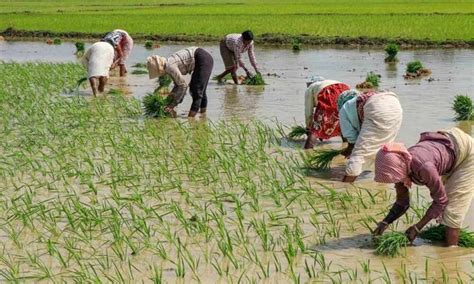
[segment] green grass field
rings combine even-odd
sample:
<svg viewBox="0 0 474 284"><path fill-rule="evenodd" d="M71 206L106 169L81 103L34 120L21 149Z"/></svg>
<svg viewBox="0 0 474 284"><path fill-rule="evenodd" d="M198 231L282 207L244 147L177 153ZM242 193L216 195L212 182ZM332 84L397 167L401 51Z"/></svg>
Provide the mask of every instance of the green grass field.
<svg viewBox="0 0 474 284"><path fill-rule="evenodd" d="M474 17L474 1L396 1L398 2L375 0L355 1L287 1L283 0L269 1L243 0L239 1L225 0L211 1L201 0L179 1L175 0L161 1L142 0L138 1L85 1L69 0L67 1L0 1L0 31L10 27L20 30L36 31L41 30L64 33L75 32L96 34L105 32L118 27L125 29L133 35L185 35L191 38L195 36L206 35L216 39L227 33L251 29L257 34L309 35L315 37L356 37L363 36L389 39L396 38L438 41L453 40L473 41L474 35L472 23Z"/></svg>

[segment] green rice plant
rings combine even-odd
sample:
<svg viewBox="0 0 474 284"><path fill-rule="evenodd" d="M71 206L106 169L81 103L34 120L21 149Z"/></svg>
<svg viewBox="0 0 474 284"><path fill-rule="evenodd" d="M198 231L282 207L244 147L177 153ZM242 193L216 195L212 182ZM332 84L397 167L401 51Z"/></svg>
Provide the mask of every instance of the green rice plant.
<svg viewBox="0 0 474 284"><path fill-rule="evenodd" d="M441 242L445 241L445 237L446 227L441 224L437 225L433 225L421 231L419 235L421 238L437 242ZM474 232L471 232L463 228L460 232L459 237L459 241L458 245L461 247L474 248Z"/></svg>
<svg viewBox="0 0 474 284"><path fill-rule="evenodd" d="M300 51L301 49L301 39L299 38L293 38L292 41L292 50L295 51Z"/></svg>
<svg viewBox="0 0 474 284"><path fill-rule="evenodd" d="M88 80L88 77L86 76L87 77L83 77L78 80L77 79L76 85L76 89L78 89L82 84Z"/></svg>
<svg viewBox="0 0 474 284"><path fill-rule="evenodd" d="M165 87L169 87L172 82L173 82L172 79L170 75L166 74L167 75L160 76L158 79L159 87L161 88Z"/></svg>
<svg viewBox="0 0 474 284"><path fill-rule="evenodd" d="M455 119L459 121L466 120L474 120L474 105L473 101L469 96L465 95L457 95L454 100L452 107L452 108L456 113L456 117Z"/></svg>
<svg viewBox="0 0 474 284"><path fill-rule="evenodd" d="M303 157L306 167L317 170L321 171L328 170L330 169L330 165L333 159L342 153L343 150L329 149L323 149L321 150L316 150L311 153L307 154Z"/></svg>
<svg viewBox="0 0 474 284"><path fill-rule="evenodd" d="M401 250L406 247L409 243L408 239L404 233L396 232L390 232L384 234L381 236L374 237L375 251L376 255L382 255L389 256L393 257L401 254Z"/></svg>
<svg viewBox="0 0 474 284"><path fill-rule="evenodd" d="M57 45L61 45L62 43L61 39L59 38L54 38L53 40L53 44Z"/></svg>
<svg viewBox="0 0 474 284"><path fill-rule="evenodd" d="M300 138L308 133L306 127L298 125L299 126L296 126L292 127L290 133L288 133L288 138L292 139L296 139Z"/></svg>
<svg viewBox="0 0 474 284"><path fill-rule="evenodd" d="M406 71L408 73L416 73L422 69L423 67L422 63L418 60L410 62L407 64Z"/></svg>
<svg viewBox="0 0 474 284"><path fill-rule="evenodd" d="M399 48L398 44L394 43L390 43L385 46L385 49L384 49L387 55L386 59L385 57L385 62L393 62L397 61L396 55L397 56L399 49Z"/></svg>
<svg viewBox="0 0 474 284"><path fill-rule="evenodd" d="M145 63L137 62L139 63L135 63L134 65L131 66L134 68L147 68L147 64Z"/></svg>
<svg viewBox="0 0 474 284"><path fill-rule="evenodd" d="M367 74L365 82L369 83L374 87L378 87L379 85L380 80L380 76L381 75L373 73L372 71Z"/></svg>
<svg viewBox="0 0 474 284"><path fill-rule="evenodd" d="M146 40L144 44L145 48L148 49L152 49L153 47L153 41L151 40Z"/></svg>
<svg viewBox="0 0 474 284"><path fill-rule="evenodd" d="M76 52L77 55L80 55L84 53L85 49L85 43L83 42L75 42Z"/></svg>
<svg viewBox="0 0 474 284"><path fill-rule="evenodd" d="M253 85L255 86L260 85L264 85L266 84L261 74L259 73L258 73L253 76L245 79L243 82L243 84L248 85Z"/></svg>
<svg viewBox="0 0 474 284"><path fill-rule="evenodd" d="M134 75L139 75L148 74L148 71L143 69L135 69L130 73Z"/></svg>
<svg viewBox="0 0 474 284"><path fill-rule="evenodd" d="M171 115L163 110L168 105L169 101L168 97L165 97L158 94L152 94L148 93L143 99L143 108L144 112L147 117L156 118L161 118L168 117Z"/></svg>

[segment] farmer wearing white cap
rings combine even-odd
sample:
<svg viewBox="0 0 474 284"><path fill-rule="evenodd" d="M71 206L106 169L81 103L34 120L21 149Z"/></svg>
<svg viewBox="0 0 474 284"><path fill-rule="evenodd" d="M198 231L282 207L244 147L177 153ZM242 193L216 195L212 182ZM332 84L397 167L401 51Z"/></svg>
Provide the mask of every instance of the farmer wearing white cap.
<svg viewBox="0 0 474 284"><path fill-rule="evenodd" d="M109 72L114 60L114 48L110 44L103 42L96 42L86 51L82 59L82 63L87 69L88 77L92 90L94 97L98 94L103 92L106 84L109 77Z"/></svg>
<svg viewBox="0 0 474 284"><path fill-rule="evenodd" d="M190 84L189 82L190 92L193 100L188 117L195 117L198 112L205 114L207 106L207 86L212 72L213 64L213 58L206 50L196 47L190 47L179 51L166 58L156 55L147 58L147 66L149 73L149 78L151 79L162 76L166 74L170 75L174 83L174 87L169 95L171 99L169 105L165 107L165 111L172 113L177 105L182 102L188 87L184 76L188 74L192 74Z"/></svg>
<svg viewBox="0 0 474 284"><path fill-rule="evenodd" d="M125 30L116 29L111 32L107 33L101 40L102 42L106 42L113 46L115 50L116 54L113 66L118 65L120 70L120 76L124 77L127 72L125 65L125 63L133 47L133 40L129 34Z"/></svg>

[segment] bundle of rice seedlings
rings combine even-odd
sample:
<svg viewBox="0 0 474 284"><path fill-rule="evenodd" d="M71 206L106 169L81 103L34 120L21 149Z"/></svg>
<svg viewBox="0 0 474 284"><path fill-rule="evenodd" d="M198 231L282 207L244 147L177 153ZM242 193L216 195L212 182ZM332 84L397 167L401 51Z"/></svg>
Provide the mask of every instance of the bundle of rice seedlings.
<svg viewBox="0 0 474 284"><path fill-rule="evenodd" d="M145 63L134 63L136 64L132 65L132 67L137 68L147 68L147 64Z"/></svg>
<svg viewBox="0 0 474 284"><path fill-rule="evenodd" d="M367 74L365 82L372 84L373 87L378 87L379 85L381 75L373 73L372 71Z"/></svg>
<svg viewBox="0 0 474 284"><path fill-rule="evenodd" d="M310 168L321 171L330 169L330 165L333 159L337 156L341 154L343 150L327 149L323 149L325 150L317 150L312 153L313 154L308 154L305 158L305 163L308 168Z"/></svg>
<svg viewBox="0 0 474 284"><path fill-rule="evenodd" d="M385 58L385 62L393 62L397 61L396 56L399 50L399 46L395 43L390 43L386 45L385 49L384 49L387 54L387 57Z"/></svg>
<svg viewBox="0 0 474 284"><path fill-rule="evenodd" d="M301 40L298 38L293 38L292 43L292 47L293 51L300 51L301 49Z"/></svg>
<svg viewBox="0 0 474 284"><path fill-rule="evenodd" d="M375 251L376 254L379 255L389 256L393 257L401 254L401 250L406 247L409 243L409 241L405 234L400 232L390 232L384 234L381 236L374 237Z"/></svg>
<svg viewBox="0 0 474 284"><path fill-rule="evenodd" d="M257 74L251 77L247 77L243 82L243 84L248 85L265 85L265 82L261 74L257 73Z"/></svg>
<svg viewBox="0 0 474 284"><path fill-rule="evenodd" d="M374 85L370 82L363 82L361 83L356 85L356 89L373 89L374 87Z"/></svg>
<svg viewBox="0 0 474 284"><path fill-rule="evenodd" d="M160 87L169 87L172 82L172 78L167 74L166 75L160 76L158 80L159 86Z"/></svg>
<svg viewBox="0 0 474 284"><path fill-rule="evenodd" d="M76 52L77 55L83 54L85 50L85 46L84 42L75 42Z"/></svg>
<svg viewBox="0 0 474 284"><path fill-rule="evenodd" d="M60 45L62 42L60 38L54 38L53 43L53 44L58 45Z"/></svg>
<svg viewBox="0 0 474 284"><path fill-rule="evenodd" d="M152 49L153 47L153 41L149 40L146 40L144 45L146 49Z"/></svg>
<svg viewBox="0 0 474 284"><path fill-rule="evenodd" d="M158 94L152 94L148 93L143 99L143 108L144 112L147 117L157 118L170 117L170 114L164 111L164 108L168 105L169 101L168 97L165 97Z"/></svg>
<svg viewBox="0 0 474 284"><path fill-rule="evenodd" d="M293 127L288 135L289 138L292 139L296 139L301 137L305 135L306 135L306 128L303 126L298 125Z"/></svg>
<svg viewBox="0 0 474 284"><path fill-rule="evenodd" d="M472 100L469 96L465 95L457 95L454 100L452 108L456 113L456 120L474 120L474 105Z"/></svg>
<svg viewBox="0 0 474 284"><path fill-rule="evenodd" d="M415 73L423 68L423 67L422 63L418 60L417 61L413 61L408 63L407 65L406 72L409 73Z"/></svg>
<svg viewBox="0 0 474 284"><path fill-rule="evenodd" d="M424 230L420 232L419 237L424 239L433 241L437 242L441 242L445 241L445 236L446 226L439 224L441 225L433 225ZM459 241L458 245L461 247L474 248L474 232L471 232L465 229L461 229L459 237Z"/></svg>
<svg viewBox="0 0 474 284"><path fill-rule="evenodd" d="M131 74L136 75L148 74L148 71L146 70L140 69L136 69L132 71Z"/></svg>

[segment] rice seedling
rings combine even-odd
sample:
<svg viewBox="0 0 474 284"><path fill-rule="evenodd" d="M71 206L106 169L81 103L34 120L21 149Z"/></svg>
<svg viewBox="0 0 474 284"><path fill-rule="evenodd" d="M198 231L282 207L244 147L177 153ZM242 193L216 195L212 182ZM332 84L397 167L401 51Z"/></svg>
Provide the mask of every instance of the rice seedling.
<svg viewBox="0 0 474 284"><path fill-rule="evenodd" d="M160 95L158 94L147 94L143 99L143 106L144 112L146 116L154 118L158 118L169 117L168 113L164 111L164 109L168 104L168 98Z"/></svg>
<svg viewBox="0 0 474 284"><path fill-rule="evenodd" d="M293 139L297 139L302 137L307 134L307 128L299 125L297 126L292 127L290 133L288 133L288 138Z"/></svg>
<svg viewBox="0 0 474 284"><path fill-rule="evenodd" d="M61 39L59 38L54 38L53 40L53 44L56 45L61 45L62 43Z"/></svg>
<svg viewBox="0 0 474 284"><path fill-rule="evenodd" d="M292 41L292 50L295 51L300 51L301 49L301 39L299 38L293 38Z"/></svg>
<svg viewBox="0 0 474 284"><path fill-rule="evenodd" d="M143 69L135 69L130 73L134 75L139 75L148 74L148 71Z"/></svg>
<svg viewBox="0 0 474 284"><path fill-rule="evenodd" d="M396 62L397 60L396 56L397 56L399 49L399 48L398 44L394 43L390 43L386 45L384 51L386 52L387 56L385 59L385 62Z"/></svg>
<svg viewBox="0 0 474 284"><path fill-rule="evenodd" d="M144 44L145 48L148 49L152 49L153 47L153 41L151 40L146 40Z"/></svg>
<svg viewBox="0 0 474 284"><path fill-rule="evenodd" d="M437 242L443 242L445 239L445 235L446 227L440 224L438 225L433 225L421 231L419 235L421 238ZM471 232L463 228L460 232L459 237L459 241L458 245L461 247L474 248L474 232Z"/></svg>
<svg viewBox="0 0 474 284"><path fill-rule="evenodd" d="M85 51L85 43L81 41L77 42L75 42L76 52L75 54L78 55L82 55Z"/></svg>
<svg viewBox="0 0 474 284"><path fill-rule="evenodd" d="M381 75L373 73L372 71L367 74L365 82L369 83L374 87L378 87L379 85Z"/></svg>
<svg viewBox="0 0 474 284"><path fill-rule="evenodd" d="M260 85L264 85L266 84L261 74L259 73L258 73L254 75L254 76L246 78L245 79L242 83L242 84L249 85L257 86Z"/></svg>
<svg viewBox="0 0 474 284"><path fill-rule="evenodd" d="M379 255L391 256L392 257L402 254L402 249L404 249L409 243L408 239L404 233L396 232L390 232L382 235L383 236L374 237L375 253Z"/></svg>
<svg viewBox="0 0 474 284"><path fill-rule="evenodd" d="M452 107L456 114L456 118L455 119L459 121L468 120L474 120L474 105L473 101L470 96L464 95L457 95L454 100Z"/></svg>
<svg viewBox="0 0 474 284"><path fill-rule="evenodd" d="M411 79L418 78L424 76L430 75L432 71L426 68L422 65L421 61L417 60L408 63L406 69L406 73L404 76L405 79Z"/></svg>
<svg viewBox="0 0 474 284"><path fill-rule="evenodd" d="M313 151L310 153L306 154L302 154L303 156L305 166L312 169L322 171L329 170L330 168L331 163L334 158L341 154L343 150L329 149L325 149L323 150L317 150Z"/></svg>

